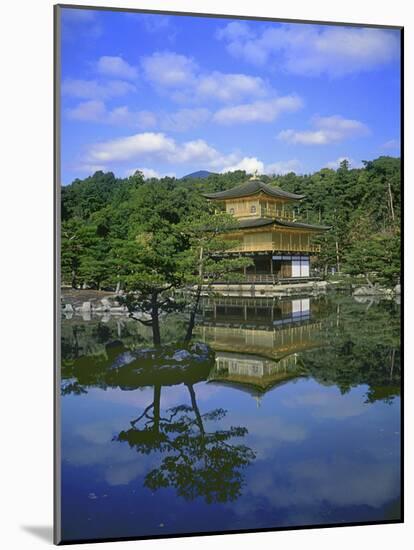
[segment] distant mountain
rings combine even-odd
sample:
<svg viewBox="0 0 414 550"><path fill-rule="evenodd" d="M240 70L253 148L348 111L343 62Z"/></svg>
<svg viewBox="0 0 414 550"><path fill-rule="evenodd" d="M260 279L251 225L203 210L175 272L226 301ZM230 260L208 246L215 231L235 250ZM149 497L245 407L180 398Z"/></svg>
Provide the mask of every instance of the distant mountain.
<svg viewBox="0 0 414 550"><path fill-rule="evenodd" d="M181 179L197 178L202 179L209 177L209 176L215 174L212 172L210 172L206 170L201 170L194 172L184 176Z"/></svg>

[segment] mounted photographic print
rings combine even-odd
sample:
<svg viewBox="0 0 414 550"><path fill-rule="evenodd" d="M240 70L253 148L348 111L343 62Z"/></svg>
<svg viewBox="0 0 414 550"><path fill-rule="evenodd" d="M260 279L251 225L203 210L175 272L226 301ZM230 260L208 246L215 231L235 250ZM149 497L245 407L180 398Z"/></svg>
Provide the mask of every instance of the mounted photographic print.
<svg viewBox="0 0 414 550"><path fill-rule="evenodd" d="M226 15L186 14L61 5L55 8L56 263L55 538L56 544L402 522L401 286L402 130L402 27L264 19Z"/></svg>

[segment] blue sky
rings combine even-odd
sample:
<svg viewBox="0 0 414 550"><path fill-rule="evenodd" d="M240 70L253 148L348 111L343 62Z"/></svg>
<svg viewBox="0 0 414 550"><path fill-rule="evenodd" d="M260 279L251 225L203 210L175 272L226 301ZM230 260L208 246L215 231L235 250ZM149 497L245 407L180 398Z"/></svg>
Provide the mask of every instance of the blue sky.
<svg viewBox="0 0 414 550"><path fill-rule="evenodd" d="M328 26L87 10L62 8L62 64L61 163L63 184L91 175L97 170L110 170L121 178L141 169L147 177L169 175L179 177L198 169L223 172L240 168L261 173L309 173L324 167L336 167L342 158L347 158L353 167L381 155L399 156L400 152L400 35L398 30Z"/></svg>

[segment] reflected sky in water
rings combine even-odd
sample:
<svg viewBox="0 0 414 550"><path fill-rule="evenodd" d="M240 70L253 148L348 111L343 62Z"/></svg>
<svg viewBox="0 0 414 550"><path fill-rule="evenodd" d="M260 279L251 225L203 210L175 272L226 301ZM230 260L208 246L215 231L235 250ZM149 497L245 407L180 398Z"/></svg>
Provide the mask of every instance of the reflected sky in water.
<svg viewBox="0 0 414 550"><path fill-rule="evenodd" d="M400 490L399 312L395 304L357 304L349 297L339 297L293 304L291 300L263 307L264 302L206 303L195 333L195 340L206 342L212 351L197 363L176 355L173 346L154 358L140 351L150 346L134 321L109 320L104 324L98 319L87 322L73 318L62 322L62 513L63 539L104 538L247 529L398 519ZM171 337L174 329L163 327ZM180 323L171 322L178 331Z"/></svg>

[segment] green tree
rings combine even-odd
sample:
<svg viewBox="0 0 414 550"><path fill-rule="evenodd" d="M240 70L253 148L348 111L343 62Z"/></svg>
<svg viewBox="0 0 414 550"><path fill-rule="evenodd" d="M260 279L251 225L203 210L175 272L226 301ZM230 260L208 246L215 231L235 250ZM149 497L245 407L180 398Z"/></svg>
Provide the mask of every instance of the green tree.
<svg viewBox="0 0 414 550"><path fill-rule="evenodd" d="M356 275L363 274L371 287L374 279L379 282L389 285L394 285L399 281L400 273L400 238L399 233L391 230L373 233L370 229L370 223L367 218L361 217L355 225L354 232L358 232L358 236L353 238L352 243L346 255L346 261L345 270L352 275Z"/></svg>
<svg viewBox="0 0 414 550"><path fill-rule="evenodd" d="M167 223L158 225L154 231L142 232L138 234L134 238L127 241L123 241L121 246L116 250L117 262L120 267L120 277L124 284L125 294L121 300L128 308L131 317L148 326L152 327L154 345L161 345L160 323L160 314L177 310L179 306L172 297L172 289L179 287L182 283L183 277L179 259L182 246L179 237L174 231L171 225Z"/></svg>
<svg viewBox="0 0 414 550"><path fill-rule="evenodd" d="M84 245L81 232L83 224L78 218L73 218L62 223L61 234L61 274L63 282L69 282L72 288L77 289L79 273L80 258Z"/></svg>
<svg viewBox="0 0 414 550"><path fill-rule="evenodd" d="M196 217L186 218L181 224L179 229L186 241L187 246L181 257L181 266L183 277L183 282L192 290L193 298L185 341L189 343L191 339L202 292L210 292L214 283L219 282L243 280L243 269L252 263L251 259L227 252L239 245L238 241L231 240L225 238L225 232L235 227L235 221L233 217L224 212L212 212L212 206L206 203L204 211Z"/></svg>

